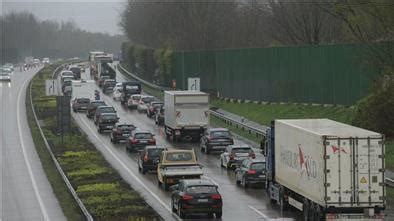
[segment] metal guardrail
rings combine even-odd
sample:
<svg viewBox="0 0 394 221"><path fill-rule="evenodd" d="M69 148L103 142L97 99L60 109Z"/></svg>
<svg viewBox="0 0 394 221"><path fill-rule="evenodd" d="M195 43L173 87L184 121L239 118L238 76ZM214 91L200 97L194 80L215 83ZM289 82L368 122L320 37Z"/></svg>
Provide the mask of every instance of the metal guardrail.
<svg viewBox="0 0 394 221"><path fill-rule="evenodd" d="M52 151L48 142L42 130L40 125L34 108L32 96L32 84L31 82L29 87L30 97L31 106L33 114L36 124L44 141L46 147L58 171L62 177L65 183L73 197L79 206L85 217L87 221L92 221L94 220L90 213L88 211L83 203L72 186L70 182L61 167L55 156ZM53 78L56 73L57 75L58 69L63 66L62 65L58 67L57 67L53 73L52 76Z"/></svg>

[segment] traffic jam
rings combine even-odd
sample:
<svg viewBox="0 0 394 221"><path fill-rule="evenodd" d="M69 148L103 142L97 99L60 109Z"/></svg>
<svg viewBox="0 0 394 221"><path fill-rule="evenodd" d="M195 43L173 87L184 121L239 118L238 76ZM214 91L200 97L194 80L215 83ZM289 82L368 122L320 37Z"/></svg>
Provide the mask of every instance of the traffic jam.
<svg viewBox="0 0 394 221"><path fill-rule="evenodd" d="M381 184L385 180L382 172L383 164L381 142L383 138L381 134L326 119L304 119L274 120L267 130L261 149L254 148L249 144L236 140L228 128L210 127L210 117L209 94L198 91L180 91L174 90L164 91L163 100L145 93L140 81L129 81L117 82L116 67L111 66L113 56L100 52L90 52L89 63L70 65L59 74L63 94L72 96L71 110L76 113L84 113L89 121L93 121L98 134L106 134L111 143L131 154L136 154L137 166L141 176L148 174L156 174L154 181L161 190L170 193L170 210L182 219L191 214L204 214L211 218L222 219L224 202L219 184L204 173L204 166L199 161L197 151L207 156L213 153L217 160L216 166L222 170L232 171L235 181L233 185L243 189L254 188L263 189L272 203L282 211L292 208L299 210L303 220L343 220L347 219L368 220L382 220L384 207L384 188ZM134 123L125 121L119 117L118 110L103 99L104 95L120 105L125 109L132 110L138 119L144 117L154 122L161 136L167 142L179 145L190 143L199 144L190 149L174 148L158 142L157 135L148 128L141 128ZM95 84L85 94L74 91L73 86L77 81ZM370 165L352 169L357 165L356 160ZM361 147L357 153L351 154L355 144ZM356 182L361 177L368 177L367 183ZM81 79L81 72L90 77L91 80Z"/></svg>

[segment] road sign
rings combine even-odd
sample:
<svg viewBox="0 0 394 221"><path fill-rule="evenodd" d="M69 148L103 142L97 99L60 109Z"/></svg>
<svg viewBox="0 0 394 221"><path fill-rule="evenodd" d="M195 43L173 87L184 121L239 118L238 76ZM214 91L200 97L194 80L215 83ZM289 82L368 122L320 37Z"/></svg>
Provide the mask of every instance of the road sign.
<svg viewBox="0 0 394 221"><path fill-rule="evenodd" d="M57 96L58 94L58 82L55 78L54 80L46 80L46 96Z"/></svg>
<svg viewBox="0 0 394 221"><path fill-rule="evenodd" d="M200 78L188 78L188 90L191 91L200 91Z"/></svg>

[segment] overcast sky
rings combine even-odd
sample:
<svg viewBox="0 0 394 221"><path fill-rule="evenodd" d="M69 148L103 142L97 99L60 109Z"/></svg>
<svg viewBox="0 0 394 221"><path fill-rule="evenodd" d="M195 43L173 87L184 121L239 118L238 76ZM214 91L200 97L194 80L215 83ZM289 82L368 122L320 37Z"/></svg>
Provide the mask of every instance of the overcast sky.
<svg viewBox="0 0 394 221"><path fill-rule="evenodd" d="M125 6L126 0L0 0L0 13L4 14L11 11L30 11L40 20L74 21L81 29L93 32L102 32L112 34L122 34L122 32L118 25L120 18L120 14Z"/></svg>

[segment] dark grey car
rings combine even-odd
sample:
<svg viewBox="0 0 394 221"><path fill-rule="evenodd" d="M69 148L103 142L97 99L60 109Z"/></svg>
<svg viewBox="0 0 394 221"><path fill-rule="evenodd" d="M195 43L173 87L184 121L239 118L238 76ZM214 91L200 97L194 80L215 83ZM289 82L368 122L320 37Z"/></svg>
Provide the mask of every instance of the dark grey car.
<svg viewBox="0 0 394 221"><path fill-rule="evenodd" d="M206 130L201 138L200 143L200 147L201 151L206 153L207 154L208 154L212 151L222 151L229 145L233 145L234 143L233 139L231 134L227 128L210 128Z"/></svg>

